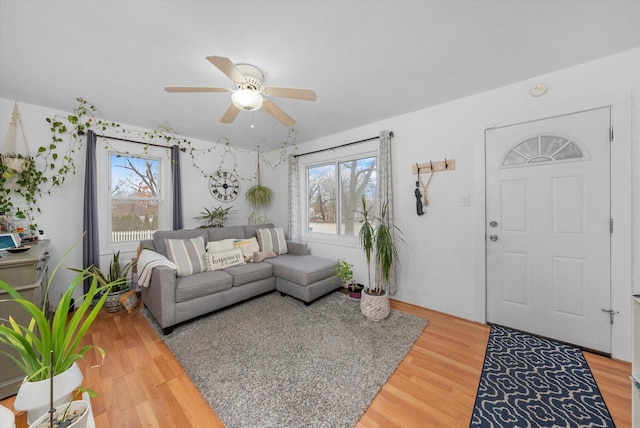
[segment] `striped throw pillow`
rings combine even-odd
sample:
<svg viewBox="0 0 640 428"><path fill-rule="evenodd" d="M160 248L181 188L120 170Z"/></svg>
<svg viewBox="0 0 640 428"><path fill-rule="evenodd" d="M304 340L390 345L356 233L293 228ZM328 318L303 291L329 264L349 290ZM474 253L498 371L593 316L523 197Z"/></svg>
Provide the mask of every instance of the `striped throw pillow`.
<svg viewBox="0 0 640 428"><path fill-rule="evenodd" d="M272 251L277 255L287 254L288 250L283 230L282 228L270 228L266 229L257 229L256 233L261 252Z"/></svg>
<svg viewBox="0 0 640 428"><path fill-rule="evenodd" d="M205 238L201 236L190 239L165 239L165 243L168 257L177 267L177 277L188 276L197 273L206 271L207 267L205 257Z"/></svg>

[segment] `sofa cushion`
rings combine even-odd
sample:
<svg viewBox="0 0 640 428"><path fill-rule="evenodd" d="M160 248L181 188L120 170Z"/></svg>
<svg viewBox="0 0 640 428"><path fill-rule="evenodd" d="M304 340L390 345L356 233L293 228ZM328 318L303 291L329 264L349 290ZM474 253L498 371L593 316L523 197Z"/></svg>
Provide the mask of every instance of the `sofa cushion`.
<svg viewBox="0 0 640 428"><path fill-rule="evenodd" d="M167 256L177 267L176 275L180 277L202 272L207 270L205 258L205 238L201 236L189 239L165 239L165 244L167 251Z"/></svg>
<svg viewBox="0 0 640 428"><path fill-rule="evenodd" d="M221 271L207 271L176 279L176 302L182 302L187 301L226 290L231 288L233 284L233 278L228 273Z"/></svg>
<svg viewBox="0 0 640 428"><path fill-rule="evenodd" d="M233 286L239 286L251 283L255 281L266 279L273 276L273 266L266 263L249 263L244 265L227 268L223 270L233 276Z"/></svg>
<svg viewBox="0 0 640 428"><path fill-rule="evenodd" d="M165 243L165 239L188 239L200 236L204 237L206 245L207 239L207 231L204 229L187 229L189 230L165 231L157 231L153 233L154 249L159 253L168 256L166 249Z"/></svg>
<svg viewBox="0 0 640 428"><path fill-rule="evenodd" d="M256 229L257 239L260 246L260 251L264 252L267 251L273 251L278 255L287 254L287 244L284 236L284 232L282 228L269 228L265 229Z"/></svg>
<svg viewBox="0 0 640 428"><path fill-rule="evenodd" d="M259 251L260 248L256 237L251 238L242 240L237 240L234 242L234 246L241 249L244 257L245 261L249 262L252 261L254 252Z"/></svg>
<svg viewBox="0 0 640 428"><path fill-rule="evenodd" d="M338 261L310 255L294 256L296 255L282 255L275 258L263 261L274 266L274 275L279 278L282 278L301 285L308 285L335 275L335 267Z"/></svg>
<svg viewBox="0 0 640 428"><path fill-rule="evenodd" d="M241 250L237 248L233 248L233 249L214 252L208 252L206 256L207 260L208 270L221 270L225 268L240 265L244 265L245 261Z"/></svg>
<svg viewBox="0 0 640 428"><path fill-rule="evenodd" d="M233 249L235 248L235 239L222 239L224 240L213 241L209 241L206 248L208 252L214 252Z"/></svg>
<svg viewBox="0 0 640 428"><path fill-rule="evenodd" d="M244 231L244 235L243 238L248 238L255 237L257 236L256 231L257 229L274 228L274 224L270 223L265 223L267 224L253 225L244 225L243 227Z"/></svg>

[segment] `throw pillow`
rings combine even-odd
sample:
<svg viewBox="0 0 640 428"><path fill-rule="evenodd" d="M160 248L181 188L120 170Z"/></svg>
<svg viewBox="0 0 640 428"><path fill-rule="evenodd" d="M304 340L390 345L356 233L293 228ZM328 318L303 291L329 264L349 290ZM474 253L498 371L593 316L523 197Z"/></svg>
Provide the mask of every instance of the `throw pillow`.
<svg viewBox="0 0 640 428"><path fill-rule="evenodd" d="M190 239L165 239L165 243L168 257L177 267L177 277L187 276L207 270L205 259L205 238L201 236Z"/></svg>
<svg viewBox="0 0 640 428"><path fill-rule="evenodd" d="M207 253L208 270L220 270L229 267L241 265L245 264L244 257L241 248L234 248L236 249L224 250L215 252L211 252Z"/></svg>
<svg viewBox="0 0 640 428"><path fill-rule="evenodd" d="M253 255L253 262L256 263L262 262L264 260L270 258L275 258L276 256L275 252L271 251L266 251L260 252L256 251Z"/></svg>
<svg viewBox="0 0 640 428"><path fill-rule="evenodd" d="M235 240L235 247L241 249L246 262L251 262L253 258L253 253L260 249L257 239L254 237L250 239L240 240Z"/></svg>
<svg viewBox="0 0 640 428"><path fill-rule="evenodd" d="M256 233L260 248L260 251L273 251L276 255L287 254L288 250L283 230L282 228L269 228L267 229L257 229Z"/></svg>
<svg viewBox="0 0 640 428"><path fill-rule="evenodd" d="M235 248L235 243L236 239L225 239L217 241L212 241L207 244L206 250L209 252L214 252L233 249Z"/></svg>

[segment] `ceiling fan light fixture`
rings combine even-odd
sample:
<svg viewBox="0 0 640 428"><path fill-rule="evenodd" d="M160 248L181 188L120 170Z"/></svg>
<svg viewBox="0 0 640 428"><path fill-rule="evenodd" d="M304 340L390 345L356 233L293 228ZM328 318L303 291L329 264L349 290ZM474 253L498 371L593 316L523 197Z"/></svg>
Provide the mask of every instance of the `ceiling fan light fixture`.
<svg viewBox="0 0 640 428"><path fill-rule="evenodd" d="M250 89L241 89L234 92L231 96L232 104L239 109L246 111L252 111L257 110L261 108L263 103L263 99L262 95L257 92Z"/></svg>

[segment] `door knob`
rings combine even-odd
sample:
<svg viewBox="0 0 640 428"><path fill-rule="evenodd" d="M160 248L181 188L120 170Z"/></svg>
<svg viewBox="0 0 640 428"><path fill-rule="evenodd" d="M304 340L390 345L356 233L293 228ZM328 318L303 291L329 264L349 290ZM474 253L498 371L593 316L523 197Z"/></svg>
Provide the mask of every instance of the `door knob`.
<svg viewBox="0 0 640 428"><path fill-rule="evenodd" d="M498 240L498 236L496 235L491 235L490 234L489 239L494 242Z"/></svg>

